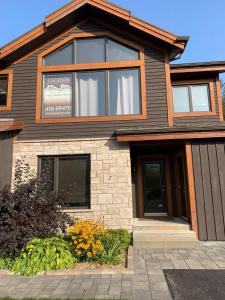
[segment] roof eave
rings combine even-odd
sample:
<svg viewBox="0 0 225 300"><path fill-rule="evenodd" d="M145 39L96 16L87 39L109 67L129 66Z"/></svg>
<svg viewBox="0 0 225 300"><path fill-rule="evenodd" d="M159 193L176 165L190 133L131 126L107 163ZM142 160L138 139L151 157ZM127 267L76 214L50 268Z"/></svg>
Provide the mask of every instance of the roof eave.
<svg viewBox="0 0 225 300"><path fill-rule="evenodd" d="M69 3L58 10L49 15L45 18L45 22L40 25L36 27L32 30L13 41L0 49L0 60L1 60L11 53L35 39L41 36L47 31L49 27L63 18L87 4L106 12L121 18L127 22L130 26L140 30L148 34L153 37L163 41L172 47L176 53L182 53L186 46L188 39L187 37L180 37L170 33L151 24L132 16L129 11L118 6L105 1L106 0L77 0Z"/></svg>

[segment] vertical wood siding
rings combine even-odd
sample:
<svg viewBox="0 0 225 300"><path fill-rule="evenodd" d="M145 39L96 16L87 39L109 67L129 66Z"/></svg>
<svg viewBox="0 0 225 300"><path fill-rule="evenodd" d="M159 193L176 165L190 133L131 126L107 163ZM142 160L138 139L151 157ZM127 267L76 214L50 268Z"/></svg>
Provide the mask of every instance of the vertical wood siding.
<svg viewBox="0 0 225 300"><path fill-rule="evenodd" d="M197 213L199 233L199 240L225 240L225 140L215 140L213 141L192 142L193 163L196 195Z"/></svg>
<svg viewBox="0 0 225 300"><path fill-rule="evenodd" d="M0 189L4 187L5 185L9 185L11 184L12 170L12 162L13 148L13 144L12 133L10 132L2 132L4 133L0 133Z"/></svg>
<svg viewBox="0 0 225 300"><path fill-rule="evenodd" d="M12 111L8 112L0 112L0 117L8 117L25 121L25 126L18 136L18 140L37 139L74 138L110 136L113 135L116 129L133 127L137 126L148 127L160 126L164 127L168 127L167 114L167 102L166 93L165 70L165 59L164 54L145 45L142 45L145 49L146 88L147 104L147 120L114 121L99 122L69 123L47 124L36 124L35 120L36 104L37 58L40 53L74 33L88 32L109 31L108 29L97 24L91 21L85 23L73 28L70 32L66 33L54 41L50 42L27 58L17 64L9 66L14 72L12 103ZM120 33L113 31L113 33L122 36Z"/></svg>

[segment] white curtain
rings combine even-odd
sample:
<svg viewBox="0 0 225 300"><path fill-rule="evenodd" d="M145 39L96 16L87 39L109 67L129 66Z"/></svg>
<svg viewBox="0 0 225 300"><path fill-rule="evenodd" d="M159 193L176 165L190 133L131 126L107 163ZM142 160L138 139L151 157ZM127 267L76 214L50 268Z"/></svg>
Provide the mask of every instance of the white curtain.
<svg viewBox="0 0 225 300"><path fill-rule="evenodd" d="M138 73L134 71L127 71L123 70L125 71L119 71L117 74L117 81L116 86L117 84L116 106L116 115L130 115L139 113L139 90L138 77Z"/></svg>
<svg viewBox="0 0 225 300"><path fill-rule="evenodd" d="M80 74L77 76L76 93L75 106L76 116L96 116L98 115L99 107L98 108L99 104L98 97L99 99L98 84L98 79L93 75L91 75L86 73L82 73L84 74Z"/></svg>

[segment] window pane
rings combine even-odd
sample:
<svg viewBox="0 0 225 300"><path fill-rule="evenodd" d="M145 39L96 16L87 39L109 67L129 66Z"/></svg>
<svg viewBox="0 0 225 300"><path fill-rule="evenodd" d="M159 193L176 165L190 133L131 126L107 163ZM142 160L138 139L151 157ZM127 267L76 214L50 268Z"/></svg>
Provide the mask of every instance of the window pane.
<svg viewBox="0 0 225 300"><path fill-rule="evenodd" d="M58 186L58 191L66 191L70 188L71 198L72 199L68 199L68 203L72 206L72 205L76 206L89 207L90 198L89 194L90 184L89 161L89 157L81 158L76 158L68 157L66 158L59 158L59 163Z"/></svg>
<svg viewBox="0 0 225 300"><path fill-rule="evenodd" d="M101 71L99 72L80 72L76 74L76 89L75 110L75 116L105 116L105 72Z"/></svg>
<svg viewBox="0 0 225 300"><path fill-rule="evenodd" d="M67 65L71 65L73 62L73 44L69 44L71 45L67 45L55 51L44 57L43 62L44 66L54 66Z"/></svg>
<svg viewBox="0 0 225 300"><path fill-rule="evenodd" d="M7 105L7 97L8 81L8 77L6 76L0 76L0 106L4 106Z"/></svg>
<svg viewBox="0 0 225 300"><path fill-rule="evenodd" d="M52 191L54 190L54 158L52 157L42 157L41 160L41 174L39 174L45 178L49 185L49 190Z"/></svg>
<svg viewBox="0 0 225 300"><path fill-rule="evenodd" d="M173 102L174 112L178 113L185 112L190 112L189 95L188 91L188 87L173 87Z"/></svg>
<svg viewBox="0 0 225 300"><path fill-rule="evenodd" d="M139 70L135 69L128 70L124 69L122 70L117 70L109 71L109 94L110 100L109 98L110 108L110 115L125 115L140 114L141 110L140 99L140 89Z"/></svg>
<svg viewBox="0 0 225 300"><path fill-rule="evenodd" d="M193 111L196 112L205 112L210 111L209 102L209 96L208 85L194 85L196 86L191 86L192 100Z"/></svg>
<svg viewBox="0 0 225 300"><path fill-rule="evenodd" d="M62 117L68 117L72 116L72 74L60 74L58 75L45 75L43 84L44 88L43 93L43 98L42 111L43 117L47 118Z"/></svg>
<svg viewBox="0 0 225 300"><path fill-rule="evenodd" d="M139 52L123 45L112 40L108 40L108 61L123 61L134 60L138 60L139 58Z"/></svg>
<svg viewBox="0 0 225 300"><path fill-rule="evenodd" d="M88 39L80 39L76 40L76 63L79 64L83 63L100 62L104 62L105 60L105 39L101 38L98 38L94 39L90 38Z"/></svg>

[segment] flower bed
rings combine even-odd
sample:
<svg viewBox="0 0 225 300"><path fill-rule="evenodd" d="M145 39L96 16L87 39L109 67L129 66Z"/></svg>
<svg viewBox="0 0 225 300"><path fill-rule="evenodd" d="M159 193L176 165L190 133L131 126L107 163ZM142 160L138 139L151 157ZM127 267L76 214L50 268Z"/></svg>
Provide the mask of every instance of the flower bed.
<svg viewBox="0 0 225 300"><path fill-rule="evenodd" d="M17 257L0 259L0 269L7 269L14 273L28 276L50 271L50 270L71 269L98 269L107 266L107 268L121 268L125 266L127 250L131 241L131 235L126 229L107 229L102 222L98 221L90 220L75 219L72 225L68 227L66 234L62 237L57 236L48 238L34 238L30 240Z"/></svg>
<svg viewBox="0 0 225 300"><path fill-rule="evenodd" d="M126 254L129 245L131 241L131 235L127 230L121 229L109 229L100 221L76 219L72 220L69 216L62 212L61 208L68 195L68 192L57 193L49 189L48 171L37 178L32 175L29 165L23 163L23 161L17 161L15 169L14 189L12 192L9 187L5 187L0 193L0 269L6 269L18 274L30 276L39 273L47 272L51 270L69 269L73 269L77 263L82 264L92 263L92 266L105 265L112 265L117 266L125 264ZM61 233L59 236L59 229Z"/></svg>

